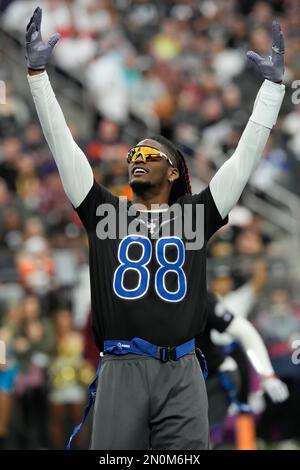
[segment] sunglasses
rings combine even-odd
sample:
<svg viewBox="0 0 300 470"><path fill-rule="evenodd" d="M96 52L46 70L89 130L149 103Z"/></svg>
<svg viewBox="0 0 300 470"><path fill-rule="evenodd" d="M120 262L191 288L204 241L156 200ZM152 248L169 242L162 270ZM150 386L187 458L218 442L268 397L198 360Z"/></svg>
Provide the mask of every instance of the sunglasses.
<svg viewBox="0 0 300 470"><path fill-rule="evenodd" d="M127 155L127 163L133 163L140 157L141 157L144 163L149 162L158 161L162 159L160 158L164 158L173 168L175 166L174 165L170 158L167 155L153 147L147 146L136 146L129 150L129 151Z"/></svg>

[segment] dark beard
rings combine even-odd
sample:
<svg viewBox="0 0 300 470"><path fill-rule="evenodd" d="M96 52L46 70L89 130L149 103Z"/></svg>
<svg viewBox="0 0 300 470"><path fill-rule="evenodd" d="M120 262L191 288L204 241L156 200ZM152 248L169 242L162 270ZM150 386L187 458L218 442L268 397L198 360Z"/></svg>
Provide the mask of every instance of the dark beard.
<svg viewBox="0 0 300 470"><path fill-rule="evenodd" d="M154 186L151 182L147 181L146 182L140 181L135 181L129 184L133 192L138 195L141 196L154 187Z"/></svg>

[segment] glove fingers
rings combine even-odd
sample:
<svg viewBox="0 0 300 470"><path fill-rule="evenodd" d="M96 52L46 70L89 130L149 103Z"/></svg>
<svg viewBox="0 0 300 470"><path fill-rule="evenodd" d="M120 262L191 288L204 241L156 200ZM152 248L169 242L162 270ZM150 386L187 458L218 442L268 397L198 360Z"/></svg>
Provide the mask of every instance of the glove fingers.
<svg viewBox="0 0 300 470"><path fill-rule="evenodd" d="M36 27L35 23L32 23L26 33L26 42L31 42L32 38L32 36L36 31Z"/></svg>
<svg viewBox="0 0 300 470"><path fill-rule="evenodd" d="M272 47L279 50L280 42L280 38L281 28L279 22L275 21L273 21L272 26Z"/></svg>
<svg viewBox="0 0 300 470"><path fill-rule="evenodd" d="M59 33L54 33L50 38L48 42L48 43L52 49L54 48L56 44L59 40L61 36Z"/></svg>
<svg viewBox="0 0 300 470"><path fill-rule="evenodd" d="M283 397L284 396L282 387L280 386L277 391L277 400L278 402L282 401Z"/></svg>
<svg viewBox="0 0 300 470"><path fill-rule="evenodd" d="M280 65L283 63L283 59L282 55L284 54L285 47L284 49L284 40L280 25L278 22L274 21L272 25L272 59L275 65L276 64Z"/></svg>
<svg viewBox="0 0 300 470"><path fill-rule="evenodd" d="M28 24L27 23L26 31L28 31L31 25L34 20L36 13L38 9L38 6L34 11L30 20Z"/></svg>
<svg viewBox="0 0 300 470"><path fill-rule="evenodd" d="M39 7L37 7L36 12L36 17L35 21L36 25L38 31L40 31L42 18L42 9Z"/></svg>
<svg viewBox="0 0 300 470"><path fill-rule="evenodd" d="M284 389L281 389L279 395L278 401L282 402L283 401L284 401L286 396L285 393Z"/></svg>
<svg viewBox="0 0 300 470"><path fill-rule="evenodd" d="M281 67L283 70L284 66L284 47L283 36L281 32L281 36L282 38L280 41L281 45L279 50L272 48L272 60L275 67Z"/></svg>
<svg viewBox="0 0 300 470"><path fill-rule="evenodd" d="M284 390L282 390L281 397L281 401L285 401L287 398L287 396Z"/></svg>
<svg viewBox="0 0 300 470"><path fill-rule="evenodd" d="M280 35L279 50L282 55L285 51L284 37L282 32L280 32Z"/></svg>
<svg viewBox="0 0 300 470"><path fill-rule="evenodd" d="M248 59L255 63L258 67L263 59L260 55L253 51L248 51L246 54Z"/></svg>
<svg viewBox="0 0 300 470"><path fill-rule="evenodd" d="M281 402L285 401L288 397L289 395L287 389L284 385L285 384L280 383L277 389L276 398L276 402Z"/></svg>
<svg viewBox="0 0 300 470"><path fill-rule="evenodd" d="M30 26L31 26L33 21L34 16L33 14L30 20L27 25L26 30L27 32L29 30Z"/></svg>

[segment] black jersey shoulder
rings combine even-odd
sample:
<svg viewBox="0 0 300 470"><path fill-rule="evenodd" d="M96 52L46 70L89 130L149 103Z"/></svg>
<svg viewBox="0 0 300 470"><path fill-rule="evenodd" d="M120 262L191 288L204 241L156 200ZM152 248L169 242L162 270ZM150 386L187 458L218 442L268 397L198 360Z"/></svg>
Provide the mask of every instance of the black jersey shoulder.
<svg viewBox="0 0 300 470"><path fill-rule="evenodd" d="M228 215L223 220L217 208L214 200L211 193L209 186L207 186L204 190L197 194L187 194L179 198L176 202L183 206L186 204L194 204L192 205L200 204L204 204L205 228L205 235L206 241L220 228L228 223Z"/></svg>
<svg viewBox="0 0 300 470"><path fill-rule="evenodd" d="M79 216L84 226L88 231L95 228L96 220L96 215L97 209L100 204L111 204L117 207L119 198L115 196L111 193L105 188L94 180L93 184L90 190L84 199L79 206L75 208L75 210Z"/></svg>

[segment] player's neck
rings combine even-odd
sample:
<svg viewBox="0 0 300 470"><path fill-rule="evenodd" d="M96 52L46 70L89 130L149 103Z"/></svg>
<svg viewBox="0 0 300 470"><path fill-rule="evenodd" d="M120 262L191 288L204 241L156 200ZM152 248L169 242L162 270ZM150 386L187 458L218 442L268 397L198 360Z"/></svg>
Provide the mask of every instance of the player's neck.
<svg viewBox="0 0 300 470"><path fill-rule="evenodd" d="M169 198L169 194L167 195L159 194L155 195L151 194L147 194L139 195L135 193L133 193L132 203L133 205L137 204L145 206L146 209L150 211L154 204L156 206L164 204L168 204Z"/></svg>

